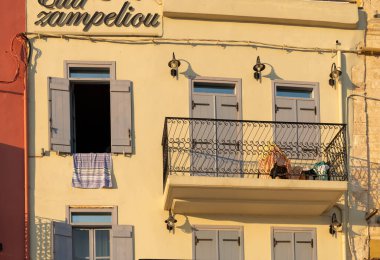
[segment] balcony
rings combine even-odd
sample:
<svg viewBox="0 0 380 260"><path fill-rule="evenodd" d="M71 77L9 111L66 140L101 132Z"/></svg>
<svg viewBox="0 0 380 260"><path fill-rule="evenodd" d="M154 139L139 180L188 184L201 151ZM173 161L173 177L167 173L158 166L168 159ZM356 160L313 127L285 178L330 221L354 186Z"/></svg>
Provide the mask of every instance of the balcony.
<svg viewBox="0 0 380 260"><path fill-rule="evenodd" d="M162 142L163 148L163 162L164 206L166 210L172 209L175 213L190 214L237 214L260 215L320 215L333 206L347 188L345 124L292 123L284 122L223 120L208 119L166 118Z"/></svg>

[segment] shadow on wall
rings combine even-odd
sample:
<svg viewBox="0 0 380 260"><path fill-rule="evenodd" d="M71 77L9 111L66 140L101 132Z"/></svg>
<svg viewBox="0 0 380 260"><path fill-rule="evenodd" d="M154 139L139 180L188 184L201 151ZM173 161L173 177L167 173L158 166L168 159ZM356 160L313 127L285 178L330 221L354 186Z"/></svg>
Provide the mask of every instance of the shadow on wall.
<svg viewBox="0 0 380 260"><path fill-rule="evenodd" d="M365 215L369 206L370 210L375 208L380 209L380 187L379 183L380 179L380 163L368 163L367 160L358 158L352 157L350 161L350 167L351 171L349 184L349 216L348 237L352 259L358 260L365 259L368 253L368 243L367 239L368 231L367 223L365 219ZM376 219L379 215L379 213L369 220L369 225L371 229L371 234L380 235L379 230L380 225L376 223ZM370 171L370 179L368 180L369 176L368 171ZM368 190L368 182L369 180L370 186Z"/></svg>
<svg viewBox="0 0 380 260"><path fill-rule="evenodd" d="M18 147L0 143L0 177L2 181L0 181L0 242L3 248L0 252L0 259L5 260L22 259L24 255L24 159L24 150Z"/></svg>
<svg viewBox="0 0 380 260"><path fill-rule="evenodd" d="M33 237L35 238L35 252L33 256L32 254L32 259L53 259L52 244L52 235L53 219L49 219L40 217L35 217L34 222L34 233Z"/></svg>

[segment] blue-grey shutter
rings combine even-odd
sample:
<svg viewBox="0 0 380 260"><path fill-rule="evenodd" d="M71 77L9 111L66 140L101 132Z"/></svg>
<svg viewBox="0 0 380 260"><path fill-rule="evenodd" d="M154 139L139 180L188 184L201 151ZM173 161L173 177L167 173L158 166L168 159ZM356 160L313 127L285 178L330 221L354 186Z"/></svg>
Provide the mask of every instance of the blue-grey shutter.
<svg viewBox="0 0 380 260"><path fill-rule="evenodd" d="M127 225L117 225L112 227L112 237L113 235L112 245L113 249L112 254L112 259L115 260L133 260L134 258L134 247L133 238L134 240L133 231L133 226Z"/></svg>
<svg viewBox="0 0 380 260"><path fill-rule="evenodd" d="M293 240L294 233L292 232L288 232L274 231L273 238L273 248L274 260L294 260L294 238Z"/></svg>
<svg viewBox="0 0 380 260"><path fill-rule="evenodd" d="M194 259L197 260L218 260L218 231L216 230L199 230L194 232Z"/></svg>
<svg viewBox="0 0 380 260"><path fill-rule="evenodd" d="M293 124L276 124L275 129L275 142L285 153L289 158L295 158L298 156L296 147L297 145L297 127ZM289 99L283 98L276 98L275 111L275 120L278 122L297 122L296 100Z"/></svg>
<svg viewBox="0 0 380 260"><path fill-rule="evenodd" d="M313 260L314 258L313 254L315 245L315 241L314 240L311 232L295 232L295 259L300 260Z"/></svg>
<svg viewBox="0 0 380 260"><path fill-rule="evenodd" d="M203 118L207 120L192 120L191 123L192 147L191 160L192 160L191 169L193 175L203 175L212 176L216 174L216 137L215 122L207 119L215 118L215 98L210 95L192 94L192 118Z"/></svg>
<svg viewBox="0 0 380 260"><path fill-rule="evenodd" d="M60 78L53 78L49 77L48 80L50 96L50 101L49 99L50 107L50 125L51 149L58 152L71 153L71 113L70 90L70 83L68 79Z"/></svg>
<svg viewBox="0 0 380 260"><path fill-rule="evenodd" d="M218 140L217 152L217 160L218 176L231 177L241 177L242 168L241 151L242 147L241 143L242 135L242 124L235 121L232 122L227 120L239 120L239 114L240 106L237 100L236 96L216 96L216 119L221 120L225 119L226 121L216 121L217 142Z"/></svg>
<svg viewBox="0 0 380 260"><path fill-rule="evenodd" d="M131 140L132 130L132 105L131 100L132 82L125 80L111 80L110 83L111 114L111 153L132 153L132 144Z"/></svg>
<svg viewBox="0 0 380 260"><path fill-rule="evenodd" d="M60 222L53 222L53 250L54 260L71 260L72 258L72 227L68 224Z"/></svg>
<svg viewBox="0 0 380 260"><path fill-rule="evenodd" d="M298 125L298 147L300 155L299 158L308 159L313 159L317 157L319 153L320 147L320 130L318 126L314 125ZM297 100L297 121L300 123L317 123L317 111L316 102L313 100Z"/></svg>
<svg viewBox="0 0 380 260"><path fill-rule="evenodd" d="M219 260L242 260L243 258L242 253L241 255L242 249L241 251L242 243L241 245L242 240L240 236L240 232L238 231L228 230L220 230L219 233Z"/></svg>

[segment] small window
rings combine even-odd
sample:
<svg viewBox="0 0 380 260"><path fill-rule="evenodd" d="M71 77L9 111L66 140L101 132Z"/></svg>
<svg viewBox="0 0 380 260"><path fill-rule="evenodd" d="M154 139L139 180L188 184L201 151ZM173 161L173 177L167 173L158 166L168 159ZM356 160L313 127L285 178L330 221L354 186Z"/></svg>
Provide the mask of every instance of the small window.
<svg viewBox="0 0 380 260"><path fill-rule="evenodd" d="M69 70L69 78L77 78L96 79L109 79L110 77L110 69L108 68L95 68L77 67L70 67Z"/></svg>
<svg viewBox="0 0 380 260"><path fill-rule="evenodd" d="M134 255L134 228L130 225L118 225L117 216L117 207L109 207L90 208L78 207L67 207L67 222L53 222L53 251L55 260L99 260L122 259L133 259Z"/></svg>
<svg viewBox="0 0 380 260"><path fill-rule="evenodd" d="M66 62L66 78L49 78L49 86L50 90L49 97L50 134L51 150L61 153L106 153L131 154L132 152L132 82L127 80L115 80L115 62Z"/></svg>
<svg viewBox="0 0 380 260"><path fill-rule="evenodd" d="M196 93L200 93L219 94L234 94L235 92L235 84L214 83L206 83L200 82L196 82L194 83L193 92Z"/></svg>
<svg viewBox="0 0 380 260"><path fill-rule="evenodd" d="M302 98L313 98L313 90L311 89L294 88L278 86L276 90L276 96L279 97Z"/></svg>

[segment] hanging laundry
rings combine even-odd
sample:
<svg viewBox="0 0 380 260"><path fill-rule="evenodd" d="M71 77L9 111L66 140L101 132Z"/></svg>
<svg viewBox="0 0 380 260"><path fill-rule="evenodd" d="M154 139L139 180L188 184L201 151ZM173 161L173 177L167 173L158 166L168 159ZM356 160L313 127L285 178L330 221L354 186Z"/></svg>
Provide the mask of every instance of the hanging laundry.
<svg viewBox="0 0 380 260"><path fill-rule="evenodd" d="M103 188L112 188L112 180L111 176L112 166L112 159L111 154L107 153L77 153L73 155L74 162L74 166L72 180L72 186L78 188L88 188L92 189Z"/></svg>

